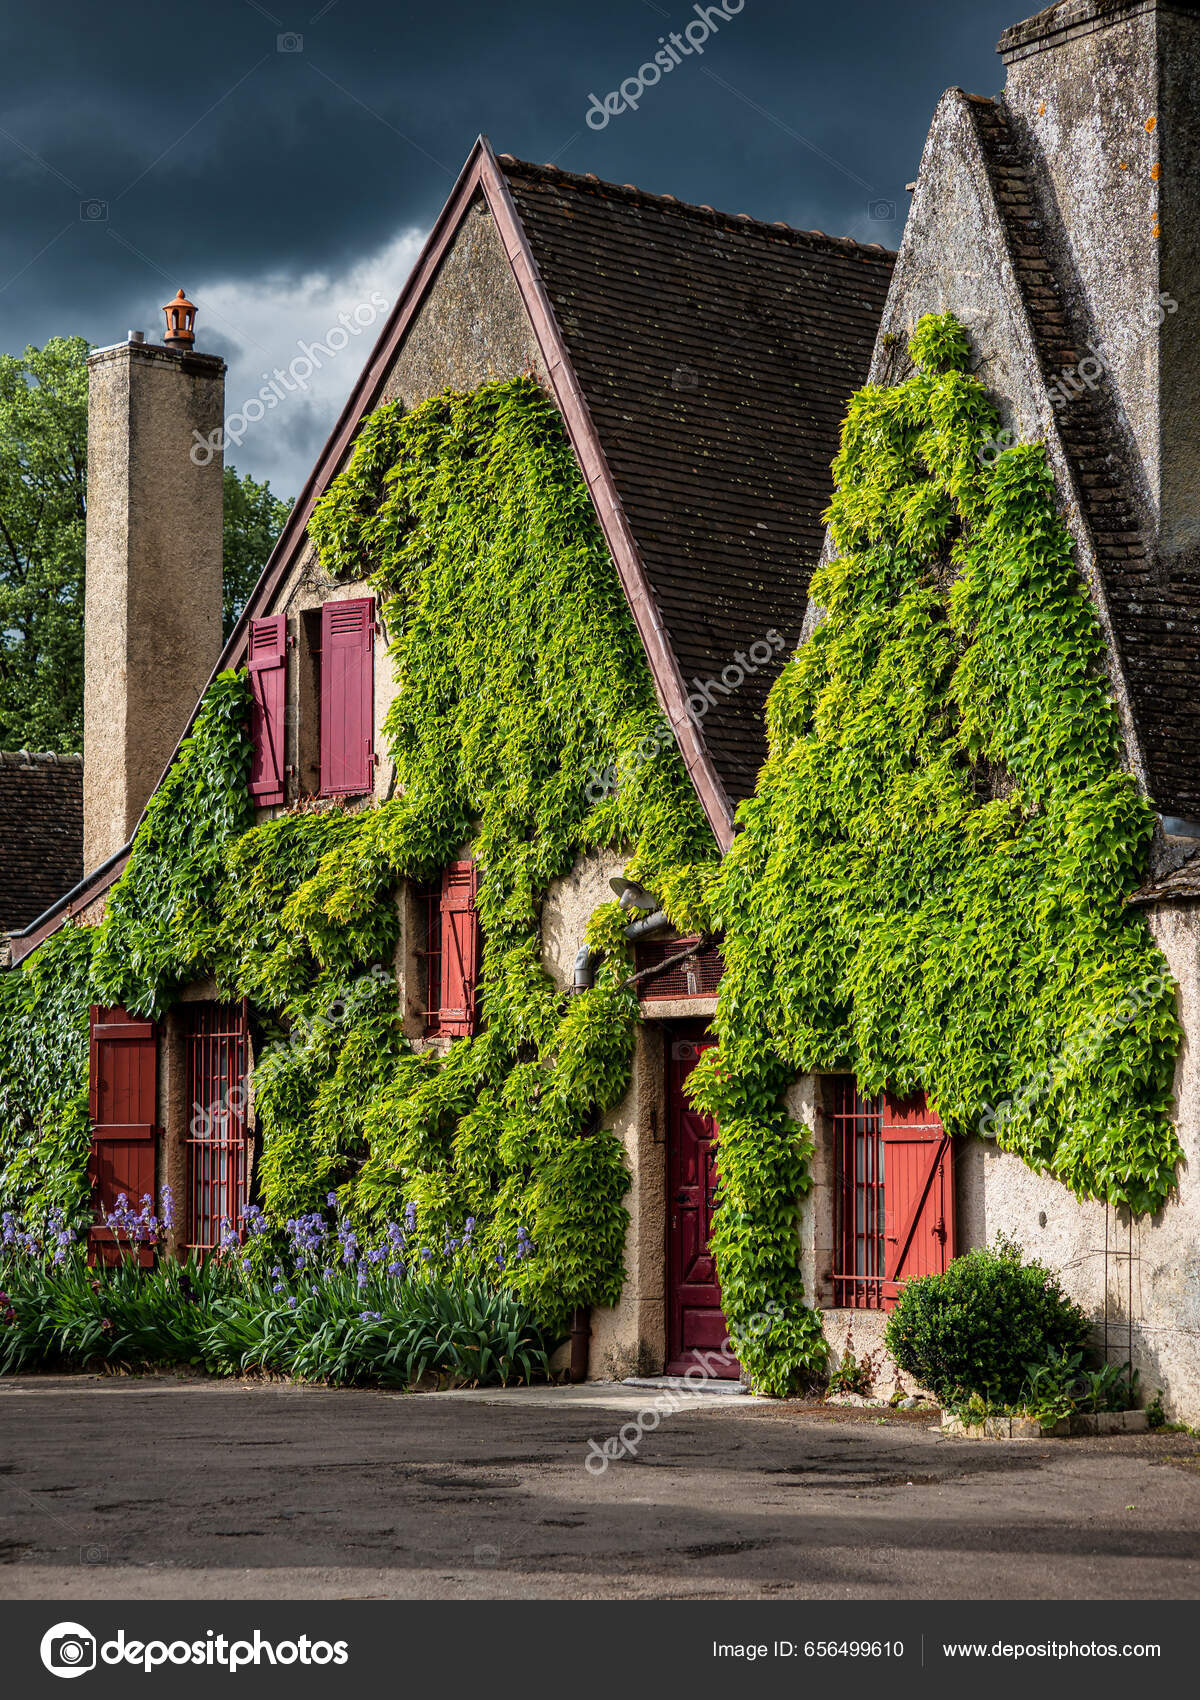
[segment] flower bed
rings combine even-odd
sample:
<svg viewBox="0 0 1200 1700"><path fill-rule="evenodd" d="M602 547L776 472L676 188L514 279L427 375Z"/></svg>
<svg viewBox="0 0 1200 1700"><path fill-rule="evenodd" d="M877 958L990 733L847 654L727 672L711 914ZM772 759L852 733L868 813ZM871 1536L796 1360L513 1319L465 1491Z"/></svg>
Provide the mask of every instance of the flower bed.
<svg viewBox="0 0 1200 1700"><path fill-rule="evenodd" d="M36 1369L192 1367L214 1375L275 1374L312 1382L407 1387L431 1376L452 1384L525 1382L546 1374L553 1340L530 1309L472 1256L472 1223L464 1238L410 1262L406 1251L413 1224L389 1224L379 1243L364 1247L329 1195L330 1210L295 1219L281 1232L253 1205L245 1214L244 1239L225 1226L220 1249L204 1260L160 1257L151 1269L138 1266L142 1246L159 1243L170 1224L169 1192L159 1216L147 1197L137 1212L122 1198L108 1223L120 1237L122 1256L112 1267L88 1267L75 1232L56 1216L39 1235L4 1217L0 1243L0 1375Z"/></svg>

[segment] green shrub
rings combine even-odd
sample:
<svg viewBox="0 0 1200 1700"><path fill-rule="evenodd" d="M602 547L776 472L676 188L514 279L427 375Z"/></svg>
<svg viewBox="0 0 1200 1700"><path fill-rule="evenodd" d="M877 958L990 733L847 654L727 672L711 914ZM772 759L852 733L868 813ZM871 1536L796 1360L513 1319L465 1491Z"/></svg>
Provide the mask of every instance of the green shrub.
<svg viewBox="0 0 1200 1700"><path fill-rule="evenodd" d="M1019 1247L1000 1241L995 1247L973 1250L955 1259L945 1272L907 1282L886 1326L886 1344L900 1368L944 1401L974 1394L995 1403L1016 1404L1027 1389L1030 1369L1060 1355L1083 1350L1091 1328L1085 1314L1064 1296L1056 1277L1040 1262L1022 1263Z"/></svg>

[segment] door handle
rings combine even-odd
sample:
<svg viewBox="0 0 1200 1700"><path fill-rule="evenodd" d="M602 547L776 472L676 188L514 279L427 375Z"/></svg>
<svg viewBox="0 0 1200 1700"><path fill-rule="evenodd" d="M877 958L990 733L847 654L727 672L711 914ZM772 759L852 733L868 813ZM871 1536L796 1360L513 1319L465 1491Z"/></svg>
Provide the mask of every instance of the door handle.
<svg viewBox="0 0 1200 1700"><path fill-rule="evenodd" d="M675 1204L683 1204L689 1202L689 1196L687 1190L679 1190L675 1196Z"/></svg>

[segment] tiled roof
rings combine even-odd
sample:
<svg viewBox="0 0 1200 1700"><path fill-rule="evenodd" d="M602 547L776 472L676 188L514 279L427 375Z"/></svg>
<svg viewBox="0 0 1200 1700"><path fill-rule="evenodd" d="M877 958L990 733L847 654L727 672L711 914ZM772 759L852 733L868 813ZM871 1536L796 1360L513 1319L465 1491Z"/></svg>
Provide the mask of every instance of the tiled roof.
<svg viewBox="0 0 1200 1700"><path fill-rule="evenodd" d="M27 925L81 879L83 871L82 759L79 755L23 752L0 753L0 933L18 930Z"/></svg>
<svg viewBox="0 0 1200 1700"><path fill-rule="evenodd" d="M823 546L822 514L832 493L831 468L848 399L866 379L895 256L881 248L736 216L502 156L498 159L550 299L685 683L715 679L729 666L741 671L750 649L775 629L792 651L803 623L809 578ZM733 802L751 794L764 753L764 699L786 655L776 650L769 661L705 711L700 733Z"/></svg>
<svg viewBox="0 0 1200 1700"><path fill-rule="evenodd" d="M1200 822L1200 580L1183 566L1162 561L1131 497L1132 479L1122 444L1099 389L1084 389L1057 414L1060 438L1071 465L1082 511L1092 539L1116 646L1113 664L1125 686L1144 759L1151 798L1162 814ZM1086 338L1081 328L1071 322L1064 291L1044 247L1045 209L1039 205L1032 175L1002 104L973 98L973 108L988 160L996 202L1008 228L1014 265L1047 382L1079 362Z"/></svg>

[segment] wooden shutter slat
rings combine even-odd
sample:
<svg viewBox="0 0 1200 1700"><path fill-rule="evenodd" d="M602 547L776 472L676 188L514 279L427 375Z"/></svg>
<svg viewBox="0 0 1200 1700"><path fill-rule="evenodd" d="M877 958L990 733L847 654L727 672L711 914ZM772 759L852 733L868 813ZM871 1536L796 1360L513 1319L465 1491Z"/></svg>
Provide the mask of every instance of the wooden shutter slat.
<svg viewBox="0 0 1200 1700"><path fill-rule="evenodd" d="M143 1195L156 1196L157 1108L157 1025L130 1015L122 1008L93 1006L90 1012L89 1055L89 1108L92 1126L89 1166L96 1218L88 1232L88 1262L112 1261L121 1255L117 1237L106 1226L103 1218L115 1208L118 1196L124 1192L133 1210L139 1210ZM141 1246L138 1260L145 1266L153 1261L153 1247Z"/></svg>
<svg viewBox="0 0 1200 1700"><path fill-rule="evenodd" d="M476 1027L476 983L478 975L478 929L476 868L474 862L464 861L450 865L443 874L440 915L442 937L439 1030L457 1035L472 1034Z"/></svg>
<svg viewBox="0 0 1200 1700"><path fill-rule="evenodd" d="M248 645L248 666L252 700L251 727L253 754L250 778L250 795L258 806L268 806L284 802L286 695L286 618L280 615L250 621Z"/></svg>
<svg viewBox="0 0 1200 1700"><path fill-rule="evenodd" d="M322 639L320 705L321 729L321 794L362 794L372 789L374 772L373 697L374 600L369 598L326 603L322 609Z"/></svg>
<svg viewBox="0 0 1200 1700"><path fill-rule="evenodd" d="M936 1114L927 1106L923 1093L904 1101L885 1093L882 1120L886 1198L887 1260L885 1307L894 1304L904 1280L944 1270L955 1254L954 1225L953 1147Z"/></svg>

